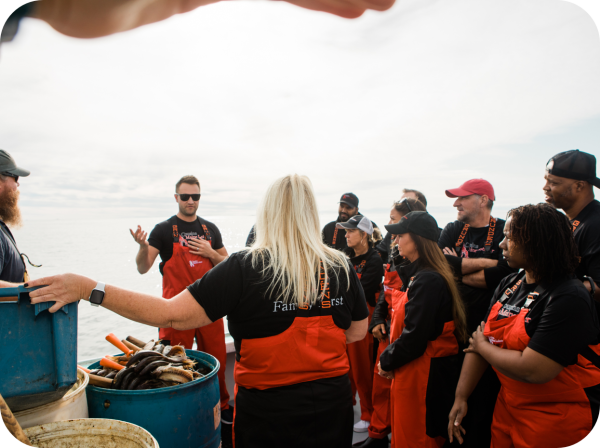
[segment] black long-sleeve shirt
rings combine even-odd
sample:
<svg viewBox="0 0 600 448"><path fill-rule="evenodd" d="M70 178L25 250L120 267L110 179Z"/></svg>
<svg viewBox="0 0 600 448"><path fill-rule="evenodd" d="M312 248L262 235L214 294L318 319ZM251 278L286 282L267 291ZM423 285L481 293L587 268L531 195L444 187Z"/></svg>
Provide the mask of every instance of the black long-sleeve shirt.
<svg viewBox="0 0 600 448"><path fill-rule="evenodd" d="M367 252L359 256L352 256L354 251L351 251L351 256L350 261L359 277L368 304L374 307L381 288L384 271L383 264L380 255L374 248L369 248Z"/></svg>
<svg viewBox="0 0 600 448"><path fill-rule="evenodd" d="M404 291L413 277L412 283L408 291L408 301L405 306L404 328L402 334L386 348L380 357L381 368L387 372L399 368L423 355L427 347L427 343L434 340L442 334L445 323L452 320L452 297L443 277L437 272L423 268L421 261L417 259L415 262L397 269L403 283L402 290Z"/></svg>

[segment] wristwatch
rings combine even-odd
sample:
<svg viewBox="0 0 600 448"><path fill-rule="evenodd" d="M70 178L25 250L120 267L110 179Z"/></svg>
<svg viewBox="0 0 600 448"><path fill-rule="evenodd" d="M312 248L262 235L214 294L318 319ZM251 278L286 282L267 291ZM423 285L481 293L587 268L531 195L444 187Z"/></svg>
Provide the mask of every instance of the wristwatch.
<svg viewBox="0 0 600 448"><path fill-rule="evenodd" d="M105 283L101 282L98 282L98 283L91 293L89 299L90 304L93 306L100 306L102 303L104 298L105 292Z"/></svg>

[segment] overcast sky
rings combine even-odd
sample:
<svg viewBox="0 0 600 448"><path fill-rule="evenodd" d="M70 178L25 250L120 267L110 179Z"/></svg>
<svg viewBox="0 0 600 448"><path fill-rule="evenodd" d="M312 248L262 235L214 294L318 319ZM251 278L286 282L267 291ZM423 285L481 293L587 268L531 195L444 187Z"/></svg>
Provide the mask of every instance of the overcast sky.
<svg viewBox="0 0 600 448"><path fill-rule="evenodd" d="M541 190L545 162L557 152L577 148L600 156L600 43L595 23L577 5L557 0L402 0L386 13L368 13L356 20L346 20L276 2L224 2L130 32L94 40L77 40L62 36L40 21L25 20L15 41L2 47L0 62L0 147L7 150L33 174L21 182L21 202L26 219L55 218L81 212L103 215L161 216L171 212L173 185L183 174L196 174L202 183L201 215L252 215L269 182L292 171L308 175L313 181L322 211L335 210L340 194L350 190L358 195L365 214L385 212L404 186L423 190L435 210L452 206L443 191L476 176L486 178L496 187L498 216L512 206L544 200Z"/></svg>

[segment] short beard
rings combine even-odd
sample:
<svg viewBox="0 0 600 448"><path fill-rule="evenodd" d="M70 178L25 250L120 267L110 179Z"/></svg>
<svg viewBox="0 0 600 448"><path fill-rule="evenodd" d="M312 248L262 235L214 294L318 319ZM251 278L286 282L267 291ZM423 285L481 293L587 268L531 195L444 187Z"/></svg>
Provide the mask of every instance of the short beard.
<svg viewBox="0 0 600 448"><path fill-rule="evenodd" d="M188 213L184 205L182 208L180 205L179 209L180 213L185 216L196 216L197 211L197 207L192 213Z"/></svg>
<svg viewBox="0 0 600 448"><path fill-rule="evenodd" d="M465 215L461 217L458 217L457 215L457 220L466 224L470 224L473 220L474 216L469 215Z"/></svg>
<svg viewBox="0 0 600 448"><path fill-rule="evenodd" d="M20 193L18 190L12 190L7 187L0 196L0 219L5 223L13 227L19 227L22 225L21 212L18 204Z"/></svg>

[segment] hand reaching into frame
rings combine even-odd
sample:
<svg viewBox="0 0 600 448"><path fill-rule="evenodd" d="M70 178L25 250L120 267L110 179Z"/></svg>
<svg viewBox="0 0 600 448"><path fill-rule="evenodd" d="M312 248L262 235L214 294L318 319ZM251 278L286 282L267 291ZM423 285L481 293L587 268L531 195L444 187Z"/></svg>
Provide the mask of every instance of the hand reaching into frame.
<svg viewBox="0 0 600 448"><path fill-rule="evenodd" d="M31 16L46 22L57 31L68 36L80 38L94 38L131 30L152 23L159 22L177 14L187 13L199 7L218 2L218 0L57 0L46 0L36 3ZM393 5L395 0L284 0L288 2L306 9L325 12L346 18L356 18L360 16L367 10L385 11Z"/></svg>

